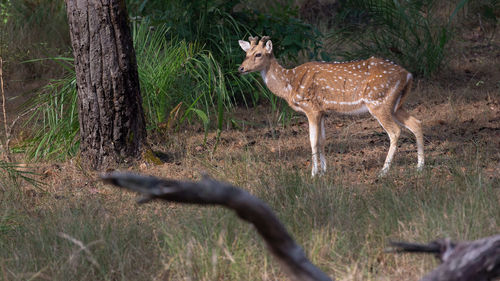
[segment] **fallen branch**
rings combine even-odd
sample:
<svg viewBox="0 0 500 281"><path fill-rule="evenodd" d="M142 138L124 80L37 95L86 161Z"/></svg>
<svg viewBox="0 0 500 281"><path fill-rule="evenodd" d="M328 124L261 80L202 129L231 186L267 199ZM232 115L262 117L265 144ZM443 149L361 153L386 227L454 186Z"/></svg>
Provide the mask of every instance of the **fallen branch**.
<svg viewBox="0 0 500 281"><path fill-rule="evenodd" d="M316 267L308 260L300 246L298 246L272 211L267 205L247 192L229 184L216 181L205 175L200 182L180 181L159 178L128 173L113 172L102 176L103 180L108 183L137 192L143 195L138 203L145 203L155 199L160 199L174 202L205 205L220 205L233 210L243 219L253 224L264 239L271 252L278 260L287 274L297 281L316 281L331 280L328 276ZM421 244L402 242L390 242L393 247L389 252L404 253L434 253L443 263L426 276L420 281L487 281L500 277L500 234L478 240L466 242L455 243L448 239L437 240L427 244Z"/></svg>
<svg viewBox="0 0 500 281"><path fill-rule="evenodd" d="M428 244L421 244L402 242L390 242L394 249L389 250L392 252L404 253L408 252L413 253L432 253L443 262L430 273L421 279L421 281L482 281L493 280L500 277L500 235L493 236L473 241L457 242L453 242L449 239L442 239L431 242Z"/></svg>
<svg viewBox="0 0 500 281"><path fill-rule="evenodd" d="M198 182L169 180L127 173L113 172L102 176L103 180L108 183L140 193L144 196L138 203L144 203L156 199L160 199L174 202L205 205L220 205L235 211L239 217L253 224L264 239L271 252L278 260L287 274L297 281L332 281L329 277L310 262L301 247L297 245L273 212L267 205L247 192L226 183L216 181L206 176Z"/></svg>

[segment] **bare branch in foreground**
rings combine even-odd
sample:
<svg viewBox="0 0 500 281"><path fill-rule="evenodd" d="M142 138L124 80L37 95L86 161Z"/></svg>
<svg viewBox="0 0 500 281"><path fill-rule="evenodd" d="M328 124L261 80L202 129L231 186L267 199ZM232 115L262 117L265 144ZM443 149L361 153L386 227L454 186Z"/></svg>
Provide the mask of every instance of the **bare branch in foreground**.
<svg viewBox="0 0 500 281"><path fill-rule="evenodd" d="M308 260L301 247L297 245L269 207L264 203L247 192L229 184L216 181L206 176L199 182L179 181L139 175L128 173L113 172L101 177L105 182L140 193L144 196L139 202L144 203L155 199L159 199L182 203L209 205L220 205L232 209L243 219L253 224L264 239L273 255L278 259L284 269L296 281L332 280ZM488 281L500 277L500 235L497 235L473 241L455 243L447 239L436 240L428 244L421 244L402 242L391 242L393 248L389 251L400 253L407 252L434 253L443 263L426 276L420 281Z"/></svg>
<svg viewBox="0 0 500 281"><path fill-rule="evenodd" d="M428 244L418 244L402 242L391 242L391 245L396 248L391 252L434 253L443 263L436 268L430 273L421 279L421 281L484 281L493 280L500 277L500 235L493 236L473 241L457 242L453 242L448 239L442 239L431 242Z"/></svg>
<svg viewBox="0 0 500 281"><path fill-rule="evenodd" d="M332 281L329 277L308 260L302 248L295 242L270 208L260 200L245 191L226 183L217 181L205 176L198 182L169 180L129 173L113 172L102 176L103 180L108 183L140 193L144 196L139 203L144 203L154 199L160 199L174 202L205 205L220 205L235 211L239 217L253 224L264 239L271 252L278 260L287 274L291 276L293 280L302 281Z"/></svg>

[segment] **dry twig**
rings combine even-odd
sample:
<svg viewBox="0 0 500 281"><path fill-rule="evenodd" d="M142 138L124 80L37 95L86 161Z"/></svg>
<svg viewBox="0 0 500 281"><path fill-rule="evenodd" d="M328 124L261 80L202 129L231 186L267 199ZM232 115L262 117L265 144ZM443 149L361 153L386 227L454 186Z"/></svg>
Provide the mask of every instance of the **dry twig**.
<svg viewBox="0 0 500 281"><path fill-rule="evenodd" d="M140 193L144 196L139 202L144 203L156 199L160 199L174 202L205 205L220 205L235 211L239 217L253 224L264 239L271 252L278 260L287 274L297 281L331 281L331 279L308 260L302 248L295 242L270 208L260 200L243 190L226 183L217 181L205 176L200 182L180 181L144 176L129 173L114 172L101 176L105 182Z"/></svg>
<svg viewBox="0 0 500 281"><path fill-rule="evenodd" d="M408 252L413 253L432 253L443 263L427 275L420 280L423 281L482 281L493 280L500 277L500 235L493 236L473 241L457 242L453 242L449 239L442 239L431 242L428 244L421 244L402 242L390 242L394 248L389 251L393 252L404 253Z"/></svg>
<svg viewBox="0 0 500 281"><path fill-rule="evenodd" d="M6 104L4 88L3 75L3 60L1 56L0 57L0 89L2 97L2 104L3 118L5 137L7 141L8 138L7 122L6 111ZM8 158L8 148L6 143L5 147L3 147ZM2 148L1 142L0 144L0 148Z"/></svg>
<svg viewBox="0 0 500 281"><path fill-rule="evenodd" d="M206 176L199 182L168 180L128 173L112 172L101 177L105 182L140 193L144 196L138 203L144 203L156 199L182 203L206 205L220 205L233 210L243 219L253 224L264 239L271 252L278 259L284 270L296 281L332 280L308 260L300 246L298 246L272 211L267 205L247 192L229 184L216 181ZM500 277L500 234L475 241L455 243L447 239L437 240L426 245L402 242L392 242L390 252L415 252L434 253L443 263L420 280L422 281L488 281Z"/></svg>

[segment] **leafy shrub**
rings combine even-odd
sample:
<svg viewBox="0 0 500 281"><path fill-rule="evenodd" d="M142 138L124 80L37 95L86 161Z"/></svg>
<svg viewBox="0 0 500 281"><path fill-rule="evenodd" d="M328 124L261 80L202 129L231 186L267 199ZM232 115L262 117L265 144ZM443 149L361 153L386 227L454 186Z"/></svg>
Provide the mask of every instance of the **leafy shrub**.
<svg viewBox="0 0 500 281"><path fill-rule="evenodd" d="M340 44L344 41L352 42L356 46L354 51L340 53L349 59L376 55L395 60L417 75L428 76L438 69L442 62L445 55L445 47L451 37L450 22L456 14L469 0L462 0L456 5L454 10L448 17L447 21L443 22L438 19L437 7L438 1L429 0L423 1L362 0L346 0L337 21L345 23L338 26L342 27L327 35L334 44Z"/></svg>

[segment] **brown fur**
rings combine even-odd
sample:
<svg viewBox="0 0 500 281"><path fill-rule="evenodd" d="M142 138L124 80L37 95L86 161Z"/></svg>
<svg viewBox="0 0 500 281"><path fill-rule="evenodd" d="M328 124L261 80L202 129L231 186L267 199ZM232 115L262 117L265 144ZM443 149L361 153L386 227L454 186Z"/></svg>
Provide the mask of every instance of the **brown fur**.
<svg viewBox="0 0 500 281"><path fill-rule="evenodd" d="M412 75L402 67L397 65L392 62L373 57L366 60L347 62L309 62L291 69L286 69L279 65L272 52L272 41L267 41L268 37L264 37L258 44L256 38L252 38L251 43L240 41L240 45L246 52L246 57L238 70L242 73L260 71L264 81L269 89L278 96L286 100L293 109L304 113L309 120L311 144L313 155L313 177L318 171L318 154L321 161L322 172L326 171L326 163L324 163L324 149L325 141L323 119L327 112L332 111L341 113L354 114L368 112L376 118L389 135L391 143L381 175L385 175L388 170L393 157L401 130L399 126L404 126L414 133L417 139L418 155L418 169L422 168L424 163L423 146L423 139L420 121L408 114L402 107L403 102L411 89Z"/></svg>

